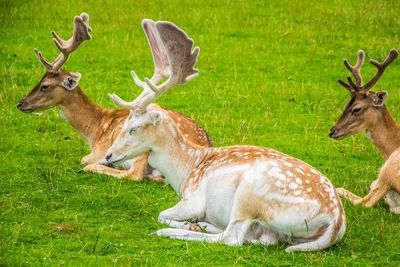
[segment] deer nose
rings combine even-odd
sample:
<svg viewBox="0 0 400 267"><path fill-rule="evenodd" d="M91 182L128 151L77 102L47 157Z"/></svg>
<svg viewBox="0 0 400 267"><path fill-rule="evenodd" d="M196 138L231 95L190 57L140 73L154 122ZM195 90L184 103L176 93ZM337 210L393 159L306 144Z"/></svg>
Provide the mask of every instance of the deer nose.
<svg viewBox="0 0 400 267"><path fill-rule="evenodd" d="M110 153L106 155L106 160L109 161L111 159L112 155L112 153Z"/></svg>
<svg viewBox="0 0 400 267"><path fill-rule="evenodd" d="M329 132L329 137L332 138L336 131L335 127L332 127Z"/></svg>
<svg viewBox="0 0 400 267"><path fill-rule="evenodd" d="M23 104L25 103L24 99L23 99L17 104L17 108L20 109Z"/></svg>

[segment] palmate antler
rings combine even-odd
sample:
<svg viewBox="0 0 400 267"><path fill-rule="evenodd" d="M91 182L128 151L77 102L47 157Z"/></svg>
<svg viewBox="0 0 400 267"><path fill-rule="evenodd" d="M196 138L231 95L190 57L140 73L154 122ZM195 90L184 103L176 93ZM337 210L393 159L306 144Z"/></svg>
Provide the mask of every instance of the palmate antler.
<svg viewBox="0 0 400 267"><path fill-rule="evenodd" d="M351 92L368 91L373 87L382 75L387 67L396 59L398 55L398 51L396 49L392 49L386 59L381 63L373 59L370 60L370 63L375 66L378 70L377 71L371 80L366 83L367 84L362 85L362 77L360 71L364 63L365 54L363 50L358 50L358 58L357 62L355 66L350 65L347 59L344 60L344 64L348 70L352 73L356 81L356 84L352 81L351 77L348 77L348 84L341 80L337 80L340 84Z"/></svg>
<svg viewBox="0 0 400 267"><path fill-rule="evenodd" d="M115 94L110 94L110 99L120 106L134 110L140 109L145 110L148 105L153 102L163 94L177 84L183 84L198 76L198 70L193 68L196 63L200 48L196 46L192 52L193 40L188 37L186 33L171 22L155 22L146 18L141 24L146 34L151 50L155 67L154 73L151 79L145 78L144 82L139 79L134 71L131 72L135 84L142 88L143 92L132 102L127 102L123 100ZM163 79L169 77L162 85L156 85Z"/></svg>
<svg viewBox="0 0 400 267"><path fill-rule="evenodd" d="M51 63L47 62L43 57L41 53L36 48L35 51L36 55L39 60L46 69L55 71L59 70L68 59L70 54L76 50L83 41L91 39L90 33L92 30L89 24L89 14L83 13L79 16L74 16L74 27L73 36L67 41L61 39L53 30L51 33L53 37L53 41L56 46L61 52L55 60Z"/></svg>

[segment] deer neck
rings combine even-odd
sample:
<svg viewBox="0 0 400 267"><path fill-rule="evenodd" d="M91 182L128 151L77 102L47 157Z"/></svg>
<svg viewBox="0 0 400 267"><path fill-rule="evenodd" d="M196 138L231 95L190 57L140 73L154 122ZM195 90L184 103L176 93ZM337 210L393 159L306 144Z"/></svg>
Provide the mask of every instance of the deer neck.
<svg viewBox="0 0 400 267"><path fill-rule="evenodd" d="M382 116L371 126L367 128L367 134L375 145L383 155L386 160L400 145L400 128L387 109L385 105L382 110Z"/></svg>
<svg viewBox="0 0 400 267"><path fill-rule="evenodd" d="M179 196L180 194L180 188L182 183L189 175L194 168L195 168L204 160L211 150L207 147L203 147L190 142L178 129L172 122L166 126L168 129L168 134L163 135L163 139L162 143L159 142L151 148L149 160L149 164L161 172L169 183L174 189Z"/></svg>
<svg viewBox="0 0 400 267"><path fill-rule="evenodd" d="M95 129L99 126L99 122L101 118L103 112L103 108L95 104L84 94L82 90L78 87L65 99L60 103L60 107L64 118L88 141L91 147L96 137L95 135L97 131Z"/></svg>

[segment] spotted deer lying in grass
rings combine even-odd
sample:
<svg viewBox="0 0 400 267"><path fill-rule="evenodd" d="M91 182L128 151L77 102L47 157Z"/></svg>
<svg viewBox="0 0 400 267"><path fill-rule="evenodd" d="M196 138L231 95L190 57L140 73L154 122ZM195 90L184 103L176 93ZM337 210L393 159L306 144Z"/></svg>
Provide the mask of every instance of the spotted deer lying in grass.
<svg viewBox="0 0 400 267"><path fill-rule="evenodd" d="M192 44L180 48L174 40L187 38L186 34L169 22L158 22L156 26L164 43L171 61L171 74L167 81L158 85L147 79L143 82L136 78L137 85L147 84L146 90L135 100L129 103L114 95L109 96L117 104L131 109L132 115L126 121L120 135L108 151L107 161L111 163L149 153L149 164L162 172L168 182L182 199L177 205L160 213L159 221L173 227L157 231L155 235L179 239L213 242L220 242L230 245L240 245L247 241L266 245L275 244L283 240L293 244L285 251L309 251L327 248L342 239L346 226L345 214L339 197L330 181L318 171L304 162L269 148L250 146L237 146L221 148L205 147L194 143L186 137L169 113L150 103L181 81L190 80L194 72L192 56L198 51L192 52ZM199 232L199 227L208 233ZM197 224L187 223L194 220Z"/></svg>
<svg viewBox="0 0 400 267"><path fill-rule="evenodd" d="M362 86L362 77L360 71L363 65L365 56L364 51L359 51L356 66L351 66L347 60L344 61L346 68L351 71L355 79L355 84L349 76L348 83L339 80L340 84L349 90L351 97L337 123L331 128L329 136L335 139L341 139L361 131L365 129L367 137L375 144L386 160L381 170L377 180L372 183L368 195L362 198L343 188L338 188L337 191L340 195L348 199L355 204L360 204L367 207L373 207L383 196L389 206L391 212L400 214L400 128L387 109L385 103L388 93L384 91L376 92L370 91L382 75L389 64L394 61L398 54L397 50L393 49L385 60L381 63L371 59L371 64L377 67L378 71L370 81Z"/></svg>
<svg viewBox="0 0 400 267"><path fill-rule="evenodd" d="M46 73L41 80L23 100L16 106L23 112L30 112L60 106L62 115L84 138L89 144L91 148L91 153L83 158L81 162L86 165L84 171L102 173L121 178L127 178L135 180L142 180L145 174L151 176L152 171L148 167L147 154L139 155L135 159L123 162L114 166L124 169L118 169L96 164L104 159L107 150L112 144L120 132L126 119L129 115L129 109L107 109L99 106L92 102L79 87L78 82L82 75L60 69L72 53L86 40L90 40L91 27L89 25L89 17L85 12L74 18L74 27L73 36L67 41L62 40L56 33L52 32L54 43L61 53L52 63L48 63L43 57L41 53L35 49L36 56L46 69ZM169 63L165 51L158 40L153 21L144 19L142 25L150 45L154 60L156 73L151 80L156 83L167 75L166 71ZM191 119L175 111L164 109L175 122L181 122L180 130L186 134L191 141L200 145L211 146L211 141L206 132Z"/></svg>

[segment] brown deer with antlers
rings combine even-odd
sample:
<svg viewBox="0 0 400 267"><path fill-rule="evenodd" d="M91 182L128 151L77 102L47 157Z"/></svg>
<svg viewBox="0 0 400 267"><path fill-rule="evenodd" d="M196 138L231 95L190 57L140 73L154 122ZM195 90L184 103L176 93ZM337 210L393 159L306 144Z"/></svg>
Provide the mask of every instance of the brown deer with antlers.
<svg viewBox="0 0 400 267"><path fill-rule="evenodd" d="M39 51L35 49L36 56L45 68L46 73L41 80L32 90L17 106L22 112L30 112L60 106L63 117L87 140L91 148L91 153L83 158L81 162L86 165L84 170L88 172L94 172L107 174L120 178L126 177L135 180L141 180L146 175L152 177L147 161L148 154L139 155L135 159L114 165L114 167L124 168L124 170L96 164L104 159L107 150L112 144L122 129L124 122L130 115L130 109L108 109L101 107L90 101L78 85L81 74L60 70L63 65L84 40L90 40L91 27L89 25L89 17L85 12L74 18L74 27L73 36L67 41L62 40L56 33L52 31L53 42L60 51L59 56L51 63L47 62ZM142 25L150 45L155 65L155 74L151 79L154 83L164 78L168 73L169 62L165 50L157 36L154 22L150 20L144 20ZM180 130L186 134L191 141L199 145L210 146L212 143L207 133L191 119L175 111L163 109L170 114L172 119L181 125Z"/></svg>
<svg viewBox="0 0 400 267"><path fill-rule="evenodd" d="M392 49L386 59L381 63L371 59L371 64L377 68L377 72L372 79L363 85L361 73L360 72L363 65L365 56L364 51L358 51L358 59L355 66L351 66L347 60L344 60L344 64L348 70L352 73L355 79L355 84L350 76L347 83L341 80L337 81L350 92L351 97L338 121L331 129L329 135L331 138L340 139L356 133L365 129L367 137L371 140L383 155L386 161L381 170L377 180L372 183L369 194L362 198L343 188L338 188L337 191L340 195L348 199L355 204L359 204L369 207L373 207L381 198L385 197L385 200L393 213L400 213L400 128L387 109L385 103L388 93L384 91L376 92L370 91L382 75L387 67L395 60L398 55L397 50Z"/></svg>
<svg viewBox="0 0 400 267"><path fill-rule="evenodd" d="M156 25L161 39L165 44L171 64L170 76L164 83L157 85L147 78L144 83L136 77L136 83L144 89L143 93L132 102L127 102L115 95L109 95L116 104L132 109L132 116L128 118L120 135L109 150L106 159L110 163L132 158L144 153L149 153L149 164L164 173L166 179L180 197L180 202L175 206L160 213L159 221L173 227L157 231L155 235L179 239L213 242L219 242L230 245L240 245L247 241L266 245L277 244L281 239L292 244L286 251L307 251L323 249L341 240L345 232L346 221L344 212L340 199L330 181L318 171L304 162L269 148L249 146L237 146L221 148L210 148L193 143L179 128L179 124L171 118L171 114L150 103L177 84L190 80L196 72L193 68L198 50L192 51L192 42L181 48L176 40L187 39L186 34L174 25L167 22L158 22ZM207 233L198 232L199 228L203 228ZM189 221L198 222L194 226Z"/></svg>

